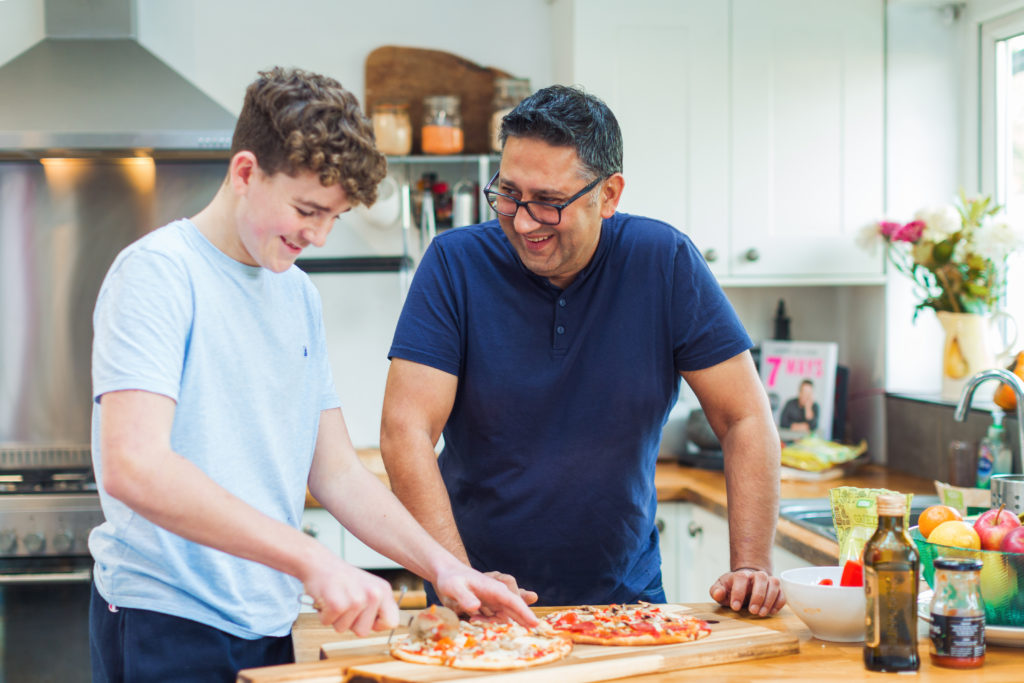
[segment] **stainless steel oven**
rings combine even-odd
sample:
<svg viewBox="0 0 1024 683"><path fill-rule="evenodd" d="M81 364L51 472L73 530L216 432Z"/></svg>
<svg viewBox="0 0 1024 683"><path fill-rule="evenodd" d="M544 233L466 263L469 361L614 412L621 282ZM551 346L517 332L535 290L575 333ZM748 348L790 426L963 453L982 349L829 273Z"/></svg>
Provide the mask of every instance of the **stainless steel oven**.
<svg viewBox="0 0 1024 683"><path fill-rule="evenodd" d="M21 447L8 445L0 448L0 654L2 683L89 682L88 612L93 564L87 545L89 531L103 520L87 447Z"/></svg>

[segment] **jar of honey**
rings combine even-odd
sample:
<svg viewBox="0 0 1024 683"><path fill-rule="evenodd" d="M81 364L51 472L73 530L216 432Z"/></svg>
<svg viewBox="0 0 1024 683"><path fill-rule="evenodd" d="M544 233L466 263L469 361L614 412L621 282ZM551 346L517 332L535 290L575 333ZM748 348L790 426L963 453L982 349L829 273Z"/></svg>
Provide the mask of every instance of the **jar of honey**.
<svg viewBox="0 0 1024 683"><path fill-rule="evenodd" d="M460 108L460 100L458 96L451 95L428 96L424 100L424 116L421 131L421 149L423 153L443 155L461 153L464 148L464 140Z"/></svg>
<svg viewBox="0 0 1024 683"><path fill-rule="evenodd" d="M403 156L410 154L412 147L412 128L409 113L409 107L407 102L381 102L374 105L371 117L378 150L385 155Z"/></svg>

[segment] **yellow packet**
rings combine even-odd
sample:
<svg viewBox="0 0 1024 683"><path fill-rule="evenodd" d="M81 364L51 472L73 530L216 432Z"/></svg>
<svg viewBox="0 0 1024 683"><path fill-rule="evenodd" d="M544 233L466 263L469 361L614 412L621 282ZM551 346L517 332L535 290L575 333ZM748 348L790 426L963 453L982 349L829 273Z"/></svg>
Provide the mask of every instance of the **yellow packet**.
<svg viewBox="0 0 1024 683"><path fill-rule="evenodd" d="M909 528L909 512L913 495L885 489L868 489L846 486L829 489L832 508L833 520L839 546L839 565L843 567L848 559L860 561L864 546L878 527L876 499L879 495L887 494L906 495L906 511L904 521L905 528Z"/></svg>

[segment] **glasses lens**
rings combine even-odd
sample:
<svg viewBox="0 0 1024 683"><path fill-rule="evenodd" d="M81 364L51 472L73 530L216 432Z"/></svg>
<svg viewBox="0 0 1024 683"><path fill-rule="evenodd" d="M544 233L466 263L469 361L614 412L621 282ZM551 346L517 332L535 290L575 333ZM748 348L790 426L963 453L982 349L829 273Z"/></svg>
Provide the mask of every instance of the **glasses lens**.
<svg viewBox="0 0 1024 683"><path fill-rule="evenodd" d="M489 191L485 193L489 205L498 213L504 215L513 215L516 210L516 205L514 201L500 194Z"/></svg>
<svg viewBox="0 0 1024 683"><path fill-rule="evenodd" d="M530 215L537 221L543 224L552 225L557 225L560 221L560 210L556 207L545 203L527 202L526 207Z"/></svg>

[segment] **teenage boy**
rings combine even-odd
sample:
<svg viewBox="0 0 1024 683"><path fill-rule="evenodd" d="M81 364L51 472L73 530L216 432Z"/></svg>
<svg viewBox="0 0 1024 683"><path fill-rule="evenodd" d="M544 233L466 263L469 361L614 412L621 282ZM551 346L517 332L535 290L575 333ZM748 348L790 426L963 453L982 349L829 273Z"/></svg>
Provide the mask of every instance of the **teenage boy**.
<svg viewBox="0 0 1024 683"><path fill-rule="evenodd" d="M101 288L94 315L92 444L96 477L106 521L89 536L96 564L90 621L93 681L234 680L238 669L292 661L291 627L305 589L325 624L360 635L396 626L399 616L389 583L346 563L298 529L307 488L353 535L428 580L465 611L495 613L532 625L537 622L521 599L500 582L468 568L429 536L377 478L361 466L348 436L328 365L319 295L307 276L293 265L306 246L321 246L339 215L358 204L371 205L387 166L355 97L330 78L298 70L263 71L248 88L233 139L227 176L212 201L193 218L174 221L128 246L114 261Z"/></svg>

